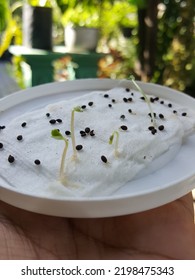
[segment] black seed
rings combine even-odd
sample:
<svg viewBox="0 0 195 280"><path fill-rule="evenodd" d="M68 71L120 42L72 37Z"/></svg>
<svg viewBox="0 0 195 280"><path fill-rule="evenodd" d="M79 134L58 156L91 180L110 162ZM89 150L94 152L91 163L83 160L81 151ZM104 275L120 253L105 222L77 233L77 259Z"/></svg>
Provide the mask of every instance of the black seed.
<svg viewBox="0 0 195 280"><path fill-rule="evenodd" d="M109 106L111 109L112 105L113 104L108 104L108 108Z"/></svg>
<svg viewBox="0 0 195 280"><path fill-rule="evenodd" d="M115 103L117 101L114 99L112 99L112 102Z"/></svg>
<svg viewBox="0 0 195 280"><path fill-rule="evenodd" d="M8 160L9 163L13 163L15 160L15 158L11 155L9 155Z"/></svg>
<svg viewBox="0 0 195 280"><path fill-rule="evenodd" d="M132 113L132 110L130 109L127 111L130 113Z"/></svg>
<svg viewBox="0 0 195 280"><path fill-rule="evenodd" d="M164 104L164 103L163 99L161 102L160 100L160 104Z"/></svg>
<svg viewBox="0 0 195 280"><path fill-rule="evenodd" d="M151 131L156 128L154 126L150 126L147 128Z"/></svg>
<svg viewBox="0 0 195 280"><path fill-rule="evenodd" d="M132 96L134 96L134 93L131 93Z"/></svg>
<svg viewBox="0 0 195 280"><path fill-rule="evenodd" d="M94 130L91 130L90 132L90 136L95 136Z"/></svg>
<svg viewBox="0 0 195 280"><path fill-rule="evenodd" d="M125 115L121 115L120 117L121 119L125 119Z"/></svg>
<svg viewBox="0 0 195 280"><path fill-rule="evenodd" d="M148 116L152 118L152 114L150 113L148 113ZM156 113L153 113L154 117L155 119L156 117Z"/></svg>
<svg viewBox="0 0 195 280"><path fill-rule="evenodd" d="M65 135L69 136L70 134L71 136L71 132L67 130L66 132L65 130Z"/></svg>
<svg viewBox="0 0 195 280"><path fill-rule="evenodd" d="M77 145L76 147L77 148L75 149L79 151L83 149L83 146L81 145Z"/></svg>
<svg viewBox="0 0 195 280"><path fill-rule="evenodd" d="M17 138L18 141L20 141L24 138L23 137L22 135L18 135Z"/></svg>
<svg viewBox="0 0 195 280"><path fill-rule="evenodd" d="M82 109L86 109L86 105L82 105L81 107Z"/></svg>
<svg viewBox="0 0 195 280"><path fill-rule="evenodd" d="M174 112L172 113L177 114L177 111L175 110L172 111Z"/></svg>
<svg viewBox="0 0 195 280"><path fill-rule="evenodd" d="M56 120L55 119L51 119L49 122L51 123L49 124L55 124L56 122Z"/></svg>
<svg viewBox="0 0 195 280"><path fill-rule="evenodd" d="M128 101L129 100L125 97L124 96L123 100L126 104Z"/></svg>
<svg viewBox="0 0 195 280"><path fill-rule="evenodd" d="M3 143L0 143L0 149L4 148L3 147Z"/></svg>
<svg viewBox="0 0 195 280"><path fill-rule="evenodd" d="M21 125L22 127L26 127L27 123L25 122L24 121Z"/></svg>
<svg viewBox="0 0 195 280"><path fill-rule="evenodd" d="M88 104L89 106L93 106L93 102L89 102Z"/></svg>
<svg viewBox="0 0 195 280"><path fill-rule="evenodd" d="M169 102L168 107L171 108L172 106L171 102L170 104Z"/></svg>
<svg viewBox="0 0 195 280"><path fill-rule="evenodd" d="M154 103L155 99L152 97L150 97L150 102L153 103Z"/></svg>
<svg viewBox="0 0 195 280"><path fill-rule="evenodd" d="M143 96L141 96L140 99L145 101L145 97Z"/></svg>
<svg viewBox="0 0 195 280"><path fill-rule="evenodd" d="M120 128L125 131L129 128L128 127L124 125L123 124Z"/></svg>
<svg viewBox="0 0 195 280"><path fill-rule="evenodd" d="M62 123L62 120L61 119L57 119L56 120L58 123Z"/></svg>
<svg viewBox="0 0 195 280"><path fill-rule="evenodd" d="M0 130L1 128L2 130L6 128L4 125L2 126L0 126Z"/></svg>
<svg viewBox="0 0 195 280"><path fill-rule="evenodd" d="M134 100L131 98L132 97L128 98L128 102L132 102Z"/></svg>
<svg viewBox="0 0 195 280"><path fill-rule="evenodd" d="M162 125L161 124L158 128L160 131L164 130L164 126Z"/></svg>
<svg viewBox="0 0 195 280"><path fill-rule="evenodd" d="M50 113L46 113L46 116L49 117L50 117Z"/></svg>
<svg viewBox="0 0 195 280"><path fill-rule="evenodd" d="M104 94L104 97L107 98L110 96L108 94Z"/></svg>
<svg viewBox="0 0 195 280"><path fill-rule="evenodd" d="M105 163L107 163L107 159L103 154L101 157L101 160Z"/></svg>
<svg viewBox="0 0 195 280"><path fill-rule="evenodd" d="M154 136L157 132L157 131L155 128L151 130L151 132Z"/></svg>
<svg viewBox="0 0 195 280"><path fill-rule="evenodd" d="M151 96L150 101L154 103L154 102L159 100L159 97L154 97L152 98Z"/></svg>
<svg viewBox="0 0 195 280"><path fill-rule="evenodd" d="M128 88L126 88L126 92L130 92L130 89Z"/></svg>
<svg viewBox="0 0 195 280"><path fill-rule="evenodd" d="M89 133L90 132L90 128L88 127L85 128L85 133Z"/></svg>
<svg viewBox="0 0 195 280"><path fill-rule="evenodd" d="M159 114L159 118L162 119L164 119L164 115L163 114Z"/></svg>
<svg viewBox="0 0 195 280"><path fill-rule="evenodd" d="M80 131L81 136L84 137L88 134L85 133L85 131Z"/></svg>
<svg viewBox="0 0 195 280"><path fill-rule="evenodd" d="M183 111L182 116L187 116L187 114L188 113L184 112Z"/></svg>
<svg viewBox="0 0 195 280"><path fill-rule="evenodd" d="M36 165L40 165L41 164L40 160L36 159L34 162Z"/></svg>

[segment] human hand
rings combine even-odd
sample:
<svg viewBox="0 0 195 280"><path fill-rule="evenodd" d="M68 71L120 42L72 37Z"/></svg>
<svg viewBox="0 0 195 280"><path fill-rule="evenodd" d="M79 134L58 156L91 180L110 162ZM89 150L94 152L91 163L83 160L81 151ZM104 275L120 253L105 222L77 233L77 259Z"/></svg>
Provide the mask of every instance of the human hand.
<svg viewBox="0 0 195 280"><path fill-rule="evenodd" d="M29 212L14 207L0 201L0 259L37 259L70 259L74 260L79 259L146 259L195 259L195 235L194 214L192 196L193 195L189 194L166 205L147 211L135 214L118 217L93 219L73 219L47 216Z"/></svg>

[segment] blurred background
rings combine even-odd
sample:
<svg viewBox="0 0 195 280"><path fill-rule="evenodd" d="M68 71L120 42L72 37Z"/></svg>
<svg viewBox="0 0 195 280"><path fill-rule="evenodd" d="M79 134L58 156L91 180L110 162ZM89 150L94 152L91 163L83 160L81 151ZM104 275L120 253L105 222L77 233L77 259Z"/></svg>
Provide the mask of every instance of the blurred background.
<svg viewBox="0 0 195 280"><path fill-rule="evenodd" d="M132 74L139 80L163 84L195 96L195 0L120 0L83 0L78 1L72 0L28 0L24 1L0 0L0 64L9 76L13 78L19 87L23 88L48 82L69 80L93 77L119 79L127 78ZM0 82L3 77L0 71Z"/></svg>

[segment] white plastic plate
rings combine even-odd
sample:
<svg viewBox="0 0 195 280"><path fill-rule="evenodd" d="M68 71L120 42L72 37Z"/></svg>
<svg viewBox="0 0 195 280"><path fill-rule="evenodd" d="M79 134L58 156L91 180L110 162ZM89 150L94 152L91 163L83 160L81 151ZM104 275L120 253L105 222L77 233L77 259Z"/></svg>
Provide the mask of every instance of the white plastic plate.
<svg viewBox="0 0 195 280"><path fill-rule="evenodd" d="M108 217L129 214L146 210L163 205L176 199L184 195L193 189L195 184L195 135L193 135L183 144L176 157L166 165L153 173L127 183L111 196L107 197L83 198L70 198L54 199L41 196L36 196L26 192L3 186L0 187L0 199L14 206L27 210L43 214L66 217ZM90 92L94 90L107 90L119 85L120 81L107 79L83 79L85 80L68 81L64 82L47 84L17 92L0 100L0 123L6 124L13 118L22 114L36 109L41 108L50 103L66 99L67 100ZM146 93L158 96L170 100L188 107L195 110L195 101L192 97L166 87L152 84L138 83ZM129 81L122 81L123 85L129 84Z"/></svg>

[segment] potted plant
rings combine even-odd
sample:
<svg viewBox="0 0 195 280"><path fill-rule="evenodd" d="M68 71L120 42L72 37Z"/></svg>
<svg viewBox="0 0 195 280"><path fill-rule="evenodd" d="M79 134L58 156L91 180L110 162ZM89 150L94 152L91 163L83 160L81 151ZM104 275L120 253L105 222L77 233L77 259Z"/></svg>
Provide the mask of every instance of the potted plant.
<svg viewBox="0 0 195 280"><path fill-rule="evenodd" d="M85 49L93 52L96 48L98 43L100 30L99 29L100 25L99 12L100 1L92 0L88 1L86 0L84 1L75 1L74 5L70 4L65 11L62 17L62 22L64 26L64 32L65 44L70 50L76 47L77 48Z"/></svg>
<svg viewBox="0 0 195 280"><path fill-rule="evenodd" d="M78 1L73 0L69 1L66 1L67 5L63 9L62 22L65 28L65 45L70 48L76 46L90 51L94 51L96 49L99 39L102 28L102 14L106 4L114 4L114 0L86 0Z"/></svg>
<svg viewBox="0 0 195 280"><path fill-rule="evenodd" d="M23 30L23 45L29 47L40 49L48 50L52 50L52 22L53 24L52 15L52 7L53 1L43 0L26 0L25 2L24 0L23 11L23 16L22 20L23 24L22 26Z"/></svg>
<svg viewBox="0 0 195 280"><path fill-rule="evenodd" d="M52 14L53 8L58 8L57 0L28 0L14 1L1 0L0 9L0 15L3 14L0 21L2 32L0 43L0 57L9 48L10 44L14 43L20 45L22 44L29 47L50 50L52 49L52 29L53 19Z"/></svg>

